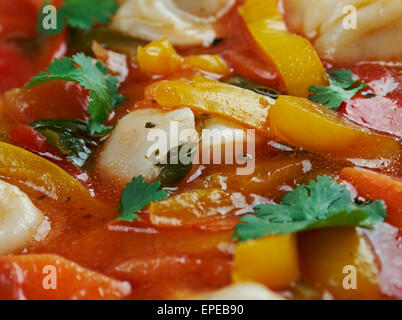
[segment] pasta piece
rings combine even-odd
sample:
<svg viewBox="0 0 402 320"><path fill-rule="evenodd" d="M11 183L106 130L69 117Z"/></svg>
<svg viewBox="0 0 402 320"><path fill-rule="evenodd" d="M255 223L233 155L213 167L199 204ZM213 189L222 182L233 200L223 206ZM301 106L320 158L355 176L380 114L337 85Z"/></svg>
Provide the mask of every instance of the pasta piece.
<svg viewBox="0 0 402 320"><path fill-rule="evenodd" d="M28 196L17 187L0 180L0 205L1 209L0 214L0 254L6 254L23 246L34 237L44 218L43 214L31 201Z"/></svg>
<svg viewBox="0 0 402 320"><path fill-rule="evenodd" d="M260 136L256 136L254 131L251 131L247 132L246 128L235 122L218 117L212 117L204 121L204 130L202 131L201 148L201 155L209 159L207 154L211 154L211 163L224 163L229 164L233 161L235 163L241 159L249 150L255 157L255 146L262 144L265 140Z"/></svg>
<svg viewBox="0 0 402 320"><path fill-rule="evenodd" d="M398 0L341 0L337 1L329 0L284 0L285 14L285 19L290 30L309 38L322 58L338 63L346 63L369 60L387 60L400 59L402 55L402 1Z"/></svg>
<svg viewBox="0 0 402 320"><path fill-rule="evenodd" d="M157 165L158 160L164 160L168 151L188 141L193 141L193 137L189 137L184 130L188 129L187 133L196 133L195 128L195 120L193 112L189 108L185 108L168 112L155 109L142 109L134 111L122 118L112 133L98 159L98 166L99 170L102 175L116 180L122 183L128 183L134 177L142 175L145 181L152 181L160 174L160 166ZM159 133L166 136L167 141L159 140ZM176 140L173 136L178 135Z"/></svg>
<svg viewBox="0 0 402 320"><path fill-rule="evenodd" d="M112 27L131 36L147 40L156 40L166 36L175 45L208 45L215 39L216 33L213 24L220 17L234 4L235 0L212 0L202 1L192 0L188 1L180 0L123 0L119 9L112 21Z"/></svg>

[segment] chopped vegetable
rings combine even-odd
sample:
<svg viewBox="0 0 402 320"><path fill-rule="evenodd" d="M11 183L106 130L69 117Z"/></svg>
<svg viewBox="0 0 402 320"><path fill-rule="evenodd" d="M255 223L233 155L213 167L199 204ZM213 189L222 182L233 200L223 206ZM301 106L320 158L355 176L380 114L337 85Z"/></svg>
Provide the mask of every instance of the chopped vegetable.
<svg viewBox="0 0 402 320"><path fill-rule="evenodd" d="M257 84L243 77L239 76L233 76L235 77L231 77L223 79L222 80L223 82L246 89L250 90L262 95L267 96L273 99L277 99L281 94L280 92L276 90L269 87Z"/></svg>
<svg viewBox="0 0 402 320"><path fill-rule="evenodd" d="M277 290L283 289L288 287L299 278L298 252L296 234L290 234L288 235L269 236L256 240L252 240L237 244L234 258L233 275L234 282L238 282L253 281L261 283L272 289Z"/></svg>
<svg viewBox="0 0 402 320"><path fill-rule="evenodd" d="M36 5L35 1L19 0L2 0L0 4L0 25L2 26L0 34L1 38L5 39L6 38L10 39L11 37L16 36L33 37L36 33L36 28L38 11L41 4Z"/></svg>
<svg viewBox="0 0 402 320"><path fill-rule="evenodd" d="M225 118L239 122L247 127L251 127L261 131L266 132L266 119L268 115L268 110L274 102L274 100L256 93L224 83L212 80L200 76L196 76L190 81L180 80L164 81L160 81L153 84L146 88L145 93L146 98L154 100L160 105L166 107L173 107L188 106L193 109L199 111L222 116Z"/></svg>
<svg viewBox="0 0 402 320"><path fill-rule="evenodd" d="M6 91L16 87L22 86L30 77L36 73L34 64L30 60L30 59L20 52L20 51L10 44L5 42L0 42L0 62L1 60L0 69L0 94Z"/></svg>
<svg viewBox="0 0 402 320"><path fill-rule="evenodd" d="M117 300L122 299L131 293L131 287L129 283L125 281L120 281L83 267L75 263L60 256L51 254L31 254L27 255L2 256L0 259L0 271L2 275L0 282L1 289L0 294L0 299L17 299L44 300ZM18 281L14 281L17 274L18 276Z"/></svg>
<svg viewBox="0 0 402 320"><path fill-rule="evenodd" d="M291 145L298 146L306 150L327 156L329 155L344 159L351 158L362 158L369 159L390 158L397 154L400 149L400 144L394 139L388 136L378 134L369 130L353 124L345 119L340 118L334 111L327 109L306 99L302 98L287 96L280 96L276 101L274 106L270 108L268 121L271 134L280 140Z"/></svg>
<svg viewBox="0 0 402 320"><path fill-rule="evenodd" d="M80 168L70 160L62 156L60 152L50 145L46 138L32 127L28 125L13 125L8 132L8 141L14 145L33 153L55 164L76 179L88 190L93 191L94 187L92 180L86 173L83 168Z"/></svg>
<svg viewBox="0 0 402 320"><path fill-rule="evenodd" d="M190 67L202 70L208 72L217 74L224 75L230 74L230 69L222 58L217 55L210 55L205 54L201 55L197 55L189 56L184 58L184 64L188 64Z"/></svg>
<svg viewBox="0 0 402 320"><path fill-rule="evenodd" d="M110 17L117 11L118 6L115 0L64 0L62 6L57 9L57 25L55 29L44 27L43 23L49 13L44 13L41 9L38 26L38 29L41 33L49 35L59 33L65 28L66 24L74 28L78 28L84 30L88 30L92 28L95 23L107 23L110 21ZM44 2L44 6L49 4L49 1Z"/></svg>
<svg viewBox="0 0 402 320"><path fill-rule="evenodd" d="M315 229L339 226L359 226L367 228L373 228L375 224L384 220L386 216L386 209L383 201L376 201L372 203L368 203L360 204L352 201L350 191L344 186L340 185L334 180L327 176L318 176L316 181L312 180L307 185L303 184L287 194L282 199L280 204L269 204L259 205L255 207L256 216L252 215L244 216L241 220L242 223L237 226L237 231L233 236L241 241L258 238L272 234L285 234Z"/></svg>
<svg viewBox="0 0 402 320"><path fill-rule="evenodd" d="M336 299L344 299L348 300L353 299L381 299L381 292L379 283L380 273L378 261L372 245L358 228L345 227L322 230L315 230L303 233L299 235L298 240L301 273L303 274L303 279L306 283L320 290L327 290ZM355 287L351 287L354 281Z"/></svg>
<svg viewBox="0 0 402 320"><path fill-rule="evenodd" d="M88 97L88 93L79 83L59 81L53 81L35 87L29 90L22 88L18 88L7 91L4 95L4 113L8 119L12 119L14 123L26 125L38 119L80 119L86 121L90 118L87 111L87 106L89 101Z"/></svg>
<svg viewBox="0 0 402 320"><path fill-rule="evenodd" d="M307 173L313 169L313 165L309 157L305 157L284 155L280 155L275 157L271 157L264 159L258 159L255 164L255 169L252 175L236 175L237 170L236 166L223 166L213 170L209 170L207 175L197 181L201 185L198 187L205 186L209 188L220 188L223 180L227 188L240 191L244 194L257 194L272 199L276 199L284 194L281 188L285 185L291 187L295 187L297 182L301 183Z"/></svg>
<svg viewBox="0 0 402 320"><path fill-rule="evenodd" d="M58 166L47 160L23 149L6 143L0 142L0 175L31 186L42 192L51 198L63 201L70 199L79 203L87 202L93 200L88 191L75 179Z"/></svg>
<svg viewBox="0 0 402 320"><path fill-rule="evenodd" d="M97 143L94 138L89 136L87 130L87 123L79 120L44 119L35 121L30 124L33 128L44 136L51 146L69 159L76 165L79 167L83 167L91 156L92 152L91 147L96 147Z"/></svg>
<svg viewBox="0 0 402 320"><path fill-rule="evenodd" d="M137 58L140 69L147 73L152 74L164 74L173 72L178 71L182 68L183 59L176 51L166 37L162 39L158 40L150 43L144 47L139 47L137 51Z"/></svg>
<svg viewBox="0 0 402 320"><path fill-rule="evenodd" d="M150 184L144 181L142 176L138 176L140 177L133 178L132 182L126 185L121 197L119 207L120 215L118 219L120 221L127 221L131 222L136 219L139 219L139 216L135 213L141 210L151 203L167 198L168 194L168 190L160 190L161 185L159 181L154 182Z"/></svg>
<svg viewBox="0 0 402 320"><path fill-rule="evenodd" d="M338 109L344 101L351 98L355 96L358 92L367 87L367 85L358 81L351 80L355 76L350 70L346 69L332 69L328 77L329 81L329 86L321 86L315 85L310 87L309 91L314 93L309 95L309 99L314 102L319 103L332 110L337 111Z"/></svg>
<svg viewBox="0 0 402 320"><path fill-rule="evenodd" d="M353 185L361 196L370 199L383 199L387 206L387 217L386 221L397 227L402 228L402 181L390 177L376 172L357 168L346 168L342 170L340 177Z"/></svg>
<svg viewBox="0 0 402 320"><path fill-rule="evenodd" d="M118 78L111 76L107 76L107 68L99 61L94 64L91 58L79 53L70 58L55 59L50 65L46 72L42 72L36 76L26 85L26 90L38 85L50 81L55 81L60 80L77 82L83 87L89 91L90 102L88 106L88 111L91 117L87 127L91 135L100 134L111 129L110 127L105 127L103 124L109 112L113 108L117 108L123 102L123 97L118 94Z"/></svg>
<svg viewBox="0 0 402 320"><path fill-rule="evenodd" d="M137 53L137 58L140 69L149 74L168 74L191 68L199 69L207 72L226 75L231 72L225 62L218 55L195 55L187 57L183 57L178 54L167 38L162 38L162 39L154 41L143 47L139 47Z"/></svg>
<svg viewBox="0 0 402 320"><path fill-rule="evenodd" d="M280 13L277 7L277 0L247 0L244 6L240 7L239 11L243 18L247 27L268 63L275 65L282 78L286 88L287 93L291 95L305 97L308 95L308 88L313 85L326 85L325 71L322 63L311 43L306 39L287 31L286 26Z"/></svg>
<svg viewBox="0 0 402 320"><path fill-rule="evenodd" d="M175 228L192 227L200 226L204 228L211 226L216 229L223 227L231 229L238 223L238 218L233 216L229 217L225 215L236 210L248 206L244 198L241 200L241 194L234 194L219 189L211 188L207 189L197 189L171 196L164 200L150 204L149 212L151 221L154 225Z"/></svg>

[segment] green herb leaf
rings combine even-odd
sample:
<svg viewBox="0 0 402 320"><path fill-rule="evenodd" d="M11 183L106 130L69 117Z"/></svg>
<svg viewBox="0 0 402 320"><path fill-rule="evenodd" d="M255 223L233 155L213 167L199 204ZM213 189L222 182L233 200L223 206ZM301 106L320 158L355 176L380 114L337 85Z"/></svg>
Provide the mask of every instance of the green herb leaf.
<svg viewBox="0 0 402 320"><path fill-rule="evenodd" d="M140 177L133 178L132 182L126 185L121 197L119 206L120 216L118 219L120 221L127 221L131 222L140 217L136 213L143 209L152 202L156 202L168 198L168 191L159 189L161 186L159 181L154 182L150 184L144 181L142 176L138 176Z"/></svg>
<svg viewBox="0 0 402 320"><path fill-rule="evenodd" d="M192 161L187 161L184 163L180 160L183 159L190 160L195 150L195 147L192 147L190 143L186 143L172 149L167 153L166 158L165 164L159 164L161 171L158 180L161 184L161 188L170 187L175 187L188 175L191 170L192 166Z"/></svg>
<svg viewBox="0 0 402 320"><path fill-rule="evenodd" d="M308 90L314 94L309 95L309 99L314 102L319 103L323 105L327 108L332 110L337 111L343 102L355 96L358 92L367 87L367 85L358 81L352 80L354 76L351 70L343 69L335 69L330 71L328 78L330 85L328 86L311 86Z"/></svg>
<svg viewBox="0 0 402 320"><path fill-rule="evenodd" d="M247 89L259 94L270 97L274 99L276 99L282 94L278 91L269 87L257 84L243 77L239 76L235 76L233 77L229 77L222 80L223 82L245 89Z"/></svg>
<svg viewBox="0 0 402 320"><path fill-rule="evenodd" d="M77 166L82 167L86 165L92 154L91 147L95 147L98 145L96 140L92 137L90 137L87 131L87 123L78 120L44 119L35 121L30 124L33 128L44 136L50 145L73 162Z"/></svg>
<svg viewBox="0 0 402 320"><path fill-rule="evenodd" d="M327 176L318 176L316 181L312 180L307 185L303 184L283 197L280 204L267 204L256 206L255 211L256 215L248 215L241 218L241 223L236 226L237 231L233 236L241 241L258 238L272 234L285 234L315 229L339 226L358 226L368 228L372 228L375 224L384 220L386 216L386 211L384 201L376 201L372 203L360 204L351 200L351 194L345 186L339 184L334 180Z"/></svg>
<svg viewBox="0 0 402 320"><path fill-rule="evenodd" d="M72 27L84 30L88 30L92 28L95 23L106 23L110 22L110 16L117 12L118 6L115 0L64 0L64 4L57 10L57 25L56 29L44 29L43 22L48 13L44 14L42 9L39 18L38 31L48 35L60 33L67 24ZM44 6L49 4L49 1L45 1Z"/></svg>
<svg viewBox="0 0 402 320"><path fill-rule="evenodd" d="M90 102L88 106L88 111L90 115L90 120L88 125L88 129L91 135L102 134L112 128L103 126L103 122L105 121L110 110L119 106L124 98L118 94L118 87L117 89L118 80L114 77L107 75L107 67L103 66L99 61L94 64L91 58L86 56L82 53L78 53L71 58L64 57L61 59L55 59L50 65L46 72L42 72L36 76L26 85L26 90L35 86L46 82L59 80L66 81L72 81L77 82L82 86L89 91Z"/></svg>

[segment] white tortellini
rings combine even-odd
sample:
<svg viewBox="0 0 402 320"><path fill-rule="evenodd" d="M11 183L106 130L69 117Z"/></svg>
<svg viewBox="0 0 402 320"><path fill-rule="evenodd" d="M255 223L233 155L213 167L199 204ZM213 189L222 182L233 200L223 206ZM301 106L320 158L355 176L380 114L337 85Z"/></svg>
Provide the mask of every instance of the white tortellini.
<svg viewBox="0 0 402 320"><path fill-rule="evenodd" d="M198 137L184 134L187 132L197 135L195 124L195 118L193 112L188 108L179 109L171 111L164 111L154 108L150 109L139 109L131 112L120 120L116 127L107 141L98 158L97 164L100 174L106 178L113 179L124 185L134 178L141 175L146 181L151 181L157 178L160 172L160 168L157 164L165 159L169 150L188 142L198 141ZM158 138L159 132L166 137L166 141ZM157 151L157 157L154 156Z"/></svg>
<svg viewBox="0 0 402 320"><path fill-rule="evenodd" d="M156 40L164 37L168 37L170 42L176 45L207 45L211 43L217 35L214 26L214 22L227 12L236 0L131 0L121 0L119 9L112 21L111 27L132 36L146 40Z"/></svg>
<svg viewBox="0 0 402 320"><path fill-rule="evenodd" d="M402 0L284 0L285 19L290 30L298 33L310 39L321 57L336 63L342 63L372 60L383 60L388 61L402 58Z"/></svg>
<svg viewBox="0 0 402 320"><path fill-rule="evenodd" d="M0 180L0 254L4 254L9 253L23 246L28 242L35 237L44 219L44 215L31 201L28 196L17 187L15 186Z"/></svg>

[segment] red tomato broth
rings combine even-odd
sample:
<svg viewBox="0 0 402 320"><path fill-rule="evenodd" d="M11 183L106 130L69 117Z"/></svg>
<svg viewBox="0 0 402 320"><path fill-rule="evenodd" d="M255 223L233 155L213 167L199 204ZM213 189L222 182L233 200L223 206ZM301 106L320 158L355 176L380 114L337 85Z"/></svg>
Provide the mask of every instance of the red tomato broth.
<svg viewBox="0 0 402 320"><path fill-rule="evenodd" d="M92 203L76 203L55 201L17 181L12 181L30 196L37 207L45 212L51 224L51 230L47 238L40 242L34 242L14 253L48 253L57 254L86 268L120 280L130 281L133 290L127 298L158 299L180 297L217 289L230 284L233 255L229 247L235 243L231 239L237 219L238 208L233 208L222 217L206 219L202 223L180 228L156 227L150 222L147 209L141 212L141 219L131 223L115 221L119 214L117 209L122 187L102 178L94 167L83 173L89 175L87 187L95 190L96 200ZM53 82L34 88L29 92L11 91L6 94L4 112L10 123L26 125L34 120L46 118L75 119L89 120L86 108L88 101L87 92L73 83ZM362 64L352 67L353 72L374 90L379 81L399 83L395 89L381 96L369 99L360 95L345 103L339 111L358 124L389 134L400 135L400 121L402 94L400 66L386 67L375 64ZM218 54L227 61L234 73L280 90L284 87L277 71L260 57L259 52L234 7L218 24L224 41L214 46L206 48L178 49L182 55L201 53ZM343 168L353 165L349 162L329 160L320 156L279 150L267 145L270 139L266 138L265 143L257 150L256 171L253 177L262 178L270 171L269 163L279 158L292 163L299 158L310 162L312 168L305 173L300 166L279 177L272 187L262 190L257 195L268 202L277 201L289 190L322 174L338 178ZM157 78L144 75L136 66L132 64L128 79L122 84L121 91L128 99L121 108L111 113L107 122L112 125L134 108L158 107L144 100L143 89L157 79L191 79L193 72L185 72ZM240 193L251 207L256 196L255 187L247 187L251 177L234 177L233 168L225 166L208 166L192 181L184 180L171 194L176 194L209 187L204 185L213 174L226 180L225 191ZM402 251L397 243L377 233L370 238L374 249L385 265L391 251L394 256L402 257ZM32 151L36 148L49 153L48 145L41 139L31 140L32 136L23 137L11 134L11 143ZM383 268L381 275L382 296L391 298L400 297L400 291L394 288L388 291L391 274L390 268ZM402 177L400 163L391 163L388 167L374 168L378 171ZM57 164L74 176L80 175L79 170L61 160ZM63 45L63 41L56 43L57 52ZM21 86L25 80L11 85L15 87ZM200 166L195 166L189 176L193 175ZM377 118L388 119L379 123ZM19 73L10 69L10 74ZM394 273L399 271L391 268Z"/></svg>
<svg viewBox="0 0 402 320"><path fill-rule="evenodd" d="M402 136L402 65L397 64L389 66L378 63L363 63L351 68L361 81L369 85L363 92L372 93L376 96L371 98L363 96L362 92L349 101L346 102L339 111L343 113L349 119L361 125L381 132L399 137Z"/></svg>

